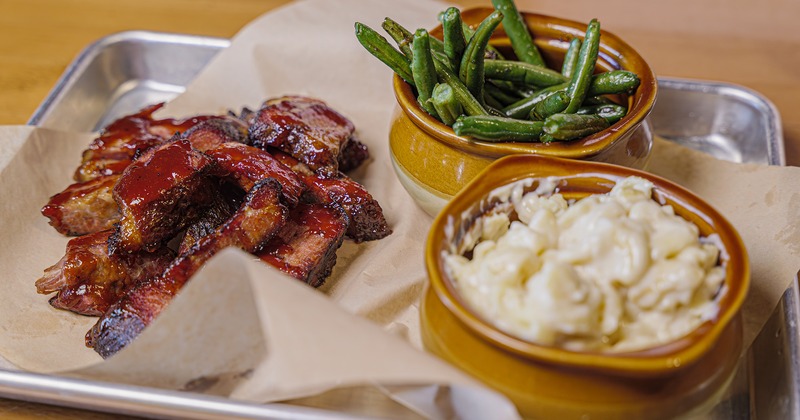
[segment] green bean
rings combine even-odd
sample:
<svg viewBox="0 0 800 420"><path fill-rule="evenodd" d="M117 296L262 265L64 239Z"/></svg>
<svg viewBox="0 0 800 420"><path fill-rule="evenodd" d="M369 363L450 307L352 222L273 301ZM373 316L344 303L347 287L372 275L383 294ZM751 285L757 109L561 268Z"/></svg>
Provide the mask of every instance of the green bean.
<svg viewBox="0 0 800 420"><path fill-rule="evenodd" d="M578 38L573 38L565 54L564 61L562 67L562 75L570 80L574 71L576 64L577 66L578 55L581 45L581 40Z"/></svg>
<svg viewBox="0 0 800 420"><path fill-rule="evenodd" d="M459 78L462 80L474 97L483 100L483 95L485 79L484 74L484 53L490 37L494 30L500 23L503 17L502 13L495 11L483 20L472 37L469 41L464 52L459 69Z"/></svg>
<svg viewBox="0 0 800 420"><path fill-rule="evenodd" d="M387 40L379 34L367 26L359 22L355 22L355 28L356 36L359 41L370 53L383 62L408 83L414 85L413 78L408 60L405 56L389 44Z"/></svg>
<svg viewBox="0 0 800 420"><path fill-rule="evenodd" d="M432 103L442 122L448 126L452 126L456 119L463 114L463 108L461 104L457 99L451 86L446 83L440 83L435 86L432 93L431 103Z"/></svg>
<svg viewBox="0 0 800 420"><path fill-rule="evenodd" d="M492 84L504 92L509 95L515 96L517 100L525 96L526 96L525 91L524 91L518 87L512 82L502 80L492 79L487 78L486 81L487 83Z"/></svg>
<svg viewBox="0 0 800 420"><path fill-rule="evenodd" d="M502 111L500 109L493 107L489 105L486 105L485 108L488 114L488 115L498 117L506 118Z"/></svg>
<svg viewBox="0 0 800 420"><path fill-rule="evenodd" d="M463 31L461 18L459 9L455 7L450 7L444 13L442 20L443 33L444 51L448 58L452 69L458 73L461 59L466 48L467 42Z"/></svg>
<svg viewBox="0 0 800 420"><path fill-rule="evenodd" d="M505 106L494 97L486 91L484 93L484 103L486 106L488 112L490 110L487 108L493 108L498 111L499 115L505 116L500 110Z"/></svg>
<svg viewBox="0 0 800 420"><path fill-rule="evenodd" d="M450 85L453 90L455 96L462 105L465 112L469 115L486 115L487 112L482 105L469 91L454 72L453 74L446 61L446 57L443 57L434 55L434 66L438 76L441 81Z"/></svg>
<svg viewBox="0 0 800 420"><path fill-rule="evenodd" d="M527 117L535 105L557 91L565 91L568 86L567 82L562 84L553 86L539 90L527 97L504 108L503 111L507 117L522 119Z"/></svg>
<svg viewBox="0 0 800 420"><path fill-rule="evenodd" d="M435 37L431 37L430 41L431 45L431 49L433 53L438 53L444 56L446 56L444 49L444 45L442 41Z"/></svg>
<svg viewBox="0 0 800 420"><path fill-rule="evenodd" d="M563 111L569 103L569 96L563 91L559 91L552 94L535 105L531 111L530 116L530 120L544 120L549 116Z"/></svg>
<svg viewBox="0 0 800 420"><path fill-rule="evenodd" d="M503 110L506 116L514 118L524 118L530 113L532 109L537 103L556 91L561 90L567 91L568 83L556 85L533 92L524 98L510 105L506 106ZM584 105L590 105L613 104L610 100L601 96L587 97L584 101ZM590 90L596 90L592 87L599 77L595 77L590 85ZM596 76L601 76L606 73L602 73Z"/></svg>
<svg viewBox="0 0 800 420"><path fill-rule="evenodd" d="M587 136L607 128L609 124L605 119L597 115L584 115L560 113L552 115L545 120L543 124L543 131L551 136L556 140L565 141Z"/></svg>
<svg viewBox="0 0 800 420"><path fill-rule="evenodd" d="M474 34L475 30L468 24L462 21L462 30L464 34L467 41L469 41Z"/></svg>
<svg viewBox="0 0 800 420"><path fill-rule="evenodd" d="M569 80L560 73L545 67L541 67L521 62L502 60L485 60L484 70L486 78L504 80L541 87L546 87L563 83Z"/></svg>
<svg viewBox="0 0 800 420"><path fill-rule="evenodd" d="M510 40L512 47L518 59L521 61L532 65L544 67L545 63L537 48L533 42L532 37L526 22L518 11L513 0L492 0L495 9L503 13L503 26Z"/></svg>
<svg viewBox="0 0 800 420"><path fill-rule="evenodd" d="M410 47L413 41L413 34L407 29L395 21L387 17L382 24L383 29L394 39L398 46L408 58L410 60L413 54ZM429 37L431 51L434 56L439 55L445 55L443 42L435 37Z"/></svg>
<svg viewBox="0 0 800 420"><path fill-rule="evenodd" d="M570 97L570 103L564 111L564 113L574 113L580 106L587 95L591 78L595 68L599 50L600 32L600 23L594 18L588 25L585 37L579 53L578 61L567 91Z"/></svg>
<svg viewBox="0 0 800 420"><path fill-rule="evenodd" d="M595 18L588 24L585 37L571 39L560 70L547 68L523 16L517 9L513 0L491 0L496 9L473 30L463 19L458 8L451 7L438 15L442 23L443 41L431 36L427 31L420 29L413 33L388 17L381 25L395 41L400 52L373 30L359 22L355 24L357 38L364 47L415 88L418 102L425 111L453 128L456 134L491 141L539 141L544 143L576 139L602 130L626 116L627 108L612 101L611 95L629 94L641 84L639 78L631 72L616 70L594 75L599 53L600 25ZM518 61L505 60L489 43L493 33L502 22Z"/></svg>
<svg viewBox="0 0 800 420"><path fill-rule="evenodd" d="M485 58L490 59L504 59L503 55L494 47L491 45L487 45L486 51ZM462 31L464 35L466 41L469 41L473 35L475 31L470 25L462 21ZM442 23L445 15L446 11L438 13L437 17L438 21Z"/></svg>
<svg viewBox="0 0 800 420"><path fill-rule="evenodd" d="M401 25L390 18L386 17L382 23L382 27L394 40L397 44L400 50L408 59L410 62L413 54L411 49L411 45L413 41L413 34Z"/></svg>
<svg viewBox="0 0 800 420"><path fill-rule="evenodd" d="M582 105L583 106L596 105L600 105L615 104L614 102L607 98L603 96L595 96L589 97L587 96L584 101Z"/></svg>
<svg viewBox="0 0 800 420"><path fill-rule="evenodd" d="M485 59L498 59L502 60L505 59L501 52L494 47L491 44L486 47ZM468 42L474 34L475 30L468 24L462 21L462 31L466 41ZM446 11L442 11L437 15L437 19L442 23L443 23L444 16Z"/></svg>
<svg viewBox="0 0 800 420"><path fill-rule="evenodd" d="M505 59L501 52L489 43L486 48L485 58L490 59ZM469 41L473 36L475 31L467 24L462 22L462 29L466 40Z"/></svg>
<svg viewBox="0 0 800 420"><path fill-rule="evenodd" d="M536 93L542 89L528 85L520 84L516 84L512 82L503 81L501 82L509 83L515 87L517 94L523 98L526 98Z"/></svg>
<svg viewBox="0 0 800 420"><path fill-rule="evenodd" d="M627 108L621 105L615 104L602 104L600 105L584 105L577 110L576 114L583 115L592 114L597 115L605 119L610 124L614 124L625 116L627 112Z"/></svg>
<svg viewBox="0 0 800 420"><path fill-rule="evenodd" d="M489 81L485 85L485 92L494 98L504 106L500 106L501 109L510 104L518 101L520 98L515 92L506 90L502 87L498 86L494 81Z"/></svg>
<svg viewBox="0 0 800 420"><path fill-rule="evenodd" d="M553 136L547 133L543 132L542 133L539 138L540 142L544 143L548 143L552 142L557 141Z"/></svg>
<svg viewBox="0 0 800 420"><path fill-rule="evenodd" d="M615 70L602 73L592 76L592 80L585 96L590 97L606 94L612 94L627 93L637 88L640 83L638 76L632 72L621 70Z"/></svg>
<svg viewBox="0 0 800 420"><path fill-rule="evenodd" d="M437 77L431 53L428 33L425 29L420 29L415 32L412 46L413 56L411 64L412 75L417 89L419 103L428 113L435 116L436 112L432 105L428 101L432 94L433 89L437 82Z"/></svg>
<svg viewBox="0 0 800 420"><path fill-rule="evenodd" d="M468 116L460 117L453 125L454 132L458 135L469 136L478 139L492 141L519 141L530 142L537 141L542 132L543 122L539 121L529 121L493 116Z"/></svg>

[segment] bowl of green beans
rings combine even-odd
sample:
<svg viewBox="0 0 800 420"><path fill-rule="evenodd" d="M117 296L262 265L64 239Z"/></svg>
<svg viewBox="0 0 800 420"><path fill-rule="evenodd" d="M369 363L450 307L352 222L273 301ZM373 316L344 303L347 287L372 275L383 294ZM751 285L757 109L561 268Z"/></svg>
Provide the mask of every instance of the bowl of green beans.
<svg viewBox="0 0 800 420"><path fill-rule="evenodd" d="M573 159L600 161L635 168L644 168L652 148L652 134L646 118L655 103L657 89L656 78L646 61L622 39L602 29L595 19L588 24L534 13L518 12L512 0L493 0L493 8L483 7L461 10L451 7L439 14L440 25L430 30L411 30L387 17L381 25L394 43L362 23L356 23L356 37L367 50L395 71L393 86L398 105L391 124L389 139L392 162L401 183L424 210L433 216L463 187L491 162L501 157L516 154L534 154Z"/></svg>

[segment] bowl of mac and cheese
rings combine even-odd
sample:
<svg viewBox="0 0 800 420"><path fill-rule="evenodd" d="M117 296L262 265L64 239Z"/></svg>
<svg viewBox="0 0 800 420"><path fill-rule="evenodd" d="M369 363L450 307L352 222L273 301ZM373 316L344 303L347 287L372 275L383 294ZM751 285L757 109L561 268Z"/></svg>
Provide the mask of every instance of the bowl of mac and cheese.
<svg viewBox="0 0 800 420"><path fill-rule="evenodd" d="M731 377L741 349L741 307L749 286L749 264L743 243L732 225L706 202L672 182L635 169L600 163L524 155L507 157L490 165L450 202L433 222L426 249L426 265L430 282L422 303L422 334L425 347L508 395L524 413L536 416L556 416L603 412L634 416L643 407L676 416L716 396ZM583 396L575 398L574 389L583 389Z"/></svg>

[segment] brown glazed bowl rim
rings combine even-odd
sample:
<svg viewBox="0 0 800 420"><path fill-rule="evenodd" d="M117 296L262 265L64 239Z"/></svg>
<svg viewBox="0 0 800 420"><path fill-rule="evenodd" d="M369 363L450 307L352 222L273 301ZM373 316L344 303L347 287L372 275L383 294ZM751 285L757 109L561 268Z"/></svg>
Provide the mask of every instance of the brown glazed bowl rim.
<svg viewBox="0 0 800 420"><path fill-rule="evenodd" d="M411 86L395 74L393 84L396 99L400 107L416 126L439 141L458 149L475 154L497 158L505 155L530 153L576 159L582 159L597 155L637 128L651 111L655 103L657 92L657 79L648 64L638 52L614 34L601 29L601 42L598 62L605 62L610 69L632 70L640 79L640 84L633 95L628 98L629 112L621 120L604 130L581 139L565 142L540 143L508 142L483 142L456 135L451 128L429 115L419 106ZM587 25L574 21L540 14L521 12L528 23L538 46L545 48L557 48L564 50L573 37L584 38ZM478 7L462 10L462 19L469 24L477 24L495 9L485 7ZM510 45L501 24L490 41L494 46ZM430 31L431 35L441 38L443 28L439 25Z"/></svg>
<svg viewBox="0 0 800 420"><path fill-rule="evenodd" d="M713 348L722 333L739 311L746 297L750 281L750 265L745 247L735 228L718 212L706 202L688 190L668 180L646 172L611 164L533 155L515 155L499 159L488 166L451 200L435 219L430 229L425 250L425 263L430 285L437 297L462 325L478 337L506 351L523 358L548 364L627 376L646 377L662 376L689 366ZM448 246L446 230L453 232L464 212L474 211L476 205L484 200L492 189L526 178L542 178L552 176L562 179L559 189L570 192L569 181L573 180L578 195L607 192L619 180L629 176L638 176L654 183L654 199L660 202L671 204L679 215L689 220L686 215L691 215L704 237L713 232L718 234L723 248L721 255L727 255L725 262L725 293L720 299L717 317L706 322L689 334L672 342L642 350L620 353L574 351L534 343L502 331L473 311L460 295L454 282L447 276L442 255ZM587 193L581 183L590 185L597 190Z"/></svg>

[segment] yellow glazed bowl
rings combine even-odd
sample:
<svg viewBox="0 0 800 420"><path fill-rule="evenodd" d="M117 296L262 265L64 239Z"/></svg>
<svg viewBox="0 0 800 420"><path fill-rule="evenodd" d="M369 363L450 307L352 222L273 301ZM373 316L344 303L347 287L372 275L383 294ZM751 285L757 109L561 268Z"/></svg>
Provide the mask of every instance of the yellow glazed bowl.
<svg viewBox="0 0 800 420"><path fill-rule="evenodd" d="M425 211L433 215L484 167L499 157L515 154L535 154L612 163L630 167L642 168L646 163L652 147L652 133L646 118L654 105L657 89L656 78L646 61L630 46L612 33L602 31L597 72L619 69L632 71L639 76L641 83L632 96L619 98L628 104L629 112L623 119L607 129L585 138L569 142L539 143L494 143L475 141L455 135L452 129L421 110L411 87L396 75L393 84L398 105L391 124L390 135L390 153L395 170L402 184ZM573 37L584 37L587 24L537 14L523 13L538 48L551 68L560 68L570 41ZM462 12L462 20L471 25L476 25L492 12L492 8L473 8ZM501 26L494 34L491 43L511 57L510 43ZM431 31L432 35L441 38L441 25Z"/></svg>
<svg viewBox="0 0 800 420"><path fill-rule="evenodd" d="M669 418L695 410L700 411L717 400L733 376L742 348L742 328L740 309L748 290L750 278L749 262L743 243L732 225L709 205L684 188L651 174L629 168L601 163L530 155L517 155L500 159L491 164L450 201L434 221L428 237L425 253L426 268L430 282L424 294L421 310L421 326L423 343L427 349L507 395L526 416L541 418L570 418L588 415L592 418ZM445 270L443 254L457 244L478 215L492 205L484 200L494 188L522 179L558 177L558 191L568 199L577 199L593 194L607 193L617 181L634 174L654 183L654 199L660 203L672 205L677 214L697 225L702 236L718 234L725 266L725 293L719 301L719 314L688 335L671 343L639 351L624 353L578 352L532 343L503 332L468 307Z"/></svg>

